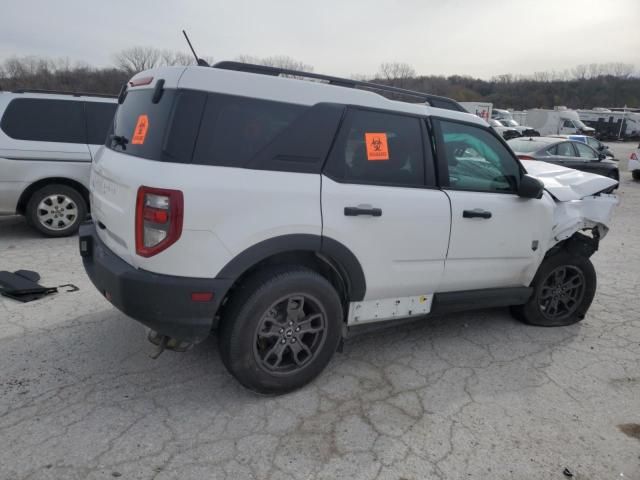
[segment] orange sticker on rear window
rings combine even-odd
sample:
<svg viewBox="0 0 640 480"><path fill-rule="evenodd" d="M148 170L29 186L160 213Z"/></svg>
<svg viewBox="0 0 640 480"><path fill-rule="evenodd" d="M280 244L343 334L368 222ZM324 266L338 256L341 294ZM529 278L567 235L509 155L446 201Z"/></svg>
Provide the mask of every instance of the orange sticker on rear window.
<svg viewBox="0 0 640 480"><path fill-rule="evenodd" d="M368 161L382 161L389 160L389 153L386 133L365 133L365 139L367 158Z"/></svg>
<svg viewBox="0 0 640 480"><path fill-rule="evenodd" d="M136 145L140 145L144 144L145 138L148 130L149 124L149 120L147 114L143 114L138 116L131 143Z"/></svg>

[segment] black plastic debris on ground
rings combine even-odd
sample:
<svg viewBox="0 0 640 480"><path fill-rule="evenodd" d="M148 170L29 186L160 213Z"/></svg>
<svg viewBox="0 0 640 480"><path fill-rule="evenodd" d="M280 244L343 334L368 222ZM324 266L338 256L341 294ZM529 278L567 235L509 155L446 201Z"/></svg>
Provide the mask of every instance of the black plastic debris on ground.
<svg viewBox="0 0 640 480"><path fill-rule="evenodd" d="M15 272L0 271L0 294L7 297L23 302L28 302L39 299L47 295L58 292L58 287L45 287L37 283L40 279L40 275L37 272L25 270L19 270ZM75 291L79 289L73 285L69 284L62 287L70 287L67 291Z"/></svg>
<svg viewBox="0 0 640 480"><path fill-rule="evenodd" d="M563 472L563 475L570 478L574 476L574 474L567 468L565 468Z"/></svg>

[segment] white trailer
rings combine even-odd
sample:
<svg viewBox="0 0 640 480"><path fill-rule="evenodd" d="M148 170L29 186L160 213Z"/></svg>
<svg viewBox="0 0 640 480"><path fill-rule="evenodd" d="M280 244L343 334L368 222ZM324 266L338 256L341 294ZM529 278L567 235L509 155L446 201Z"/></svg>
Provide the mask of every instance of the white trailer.
<svg viewBox="0 0 640 480"><path fill-rule="evenodd" d="M596 135L600 138L632 138L640 136L640 113L626 110L616 111L604 108L596 108L589 110L578 110L580 120L596 130Z"/></svg>
<svg viewBox="0 0 640 480"><path fill-rule="evenodd" d="M528 125L540 132L541 135L555 135L559 134L564 135L578 134L589 135L594 135L595 129L589 127L582 122L577 112L563 107L556 107L552 110L544 109L532 109L527 111L526 121Z"/></svg>

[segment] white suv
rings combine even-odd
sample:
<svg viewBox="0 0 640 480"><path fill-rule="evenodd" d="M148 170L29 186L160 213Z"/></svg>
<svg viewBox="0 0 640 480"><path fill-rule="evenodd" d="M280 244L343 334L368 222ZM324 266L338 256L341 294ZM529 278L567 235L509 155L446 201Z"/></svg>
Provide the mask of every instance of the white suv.
<svg viewBox="0 0 640 480"><path fill-rule="evenodd" d="M80 249L86 270L96 287L120 310L149 327L160 347L183 349L204 339L217 328L222 361L244 386L263 393L279 393L298 388L319 374L349 332L381 322L480 307L511 306L516 317L535 325L567 325L583 319L596 291L595 272L589 258L605 234L617 197L601 193L616 184L616 180L540 162L520 162L504 142L482 119L464 112L454 100L344 79L225 61L212 67L173 67L150 70L136 75L120 98L108 147L100 152L93 165L91 189L94 222L81 226ZM374 91L412 98L420 104L388 99Z"/></svg>
<svg viewBox="0 0 640 480"><path fill-rule="evenodd" d="M117 105L114 97L83 94L23 90L11 92L0 92L0 215L24 214L30 224L45 235L57 237L70 235L76 232L89 211L89 179L92 159L105 140Z"/></svg>

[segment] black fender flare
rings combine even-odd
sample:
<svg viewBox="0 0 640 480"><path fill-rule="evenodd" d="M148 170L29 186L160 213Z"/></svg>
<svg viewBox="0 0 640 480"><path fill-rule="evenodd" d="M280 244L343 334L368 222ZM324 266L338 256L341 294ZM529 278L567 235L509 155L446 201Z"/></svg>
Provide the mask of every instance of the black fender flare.
<svg viewBox="0 0 640 480"><path fill-rule="evenodd" d="M347 287L350 301L361 301L364 297L366 290L366 284L364 272L360 263L351 250L340 242L329 237L310 234L289 234L266 239L246 249L237 255L222 268L216 277L222 279L227 279L235 281L248 270L262 261L272 256L282 253L298 251L317 253L322 258L329 261L334 268L347 280Z"/></svg>

